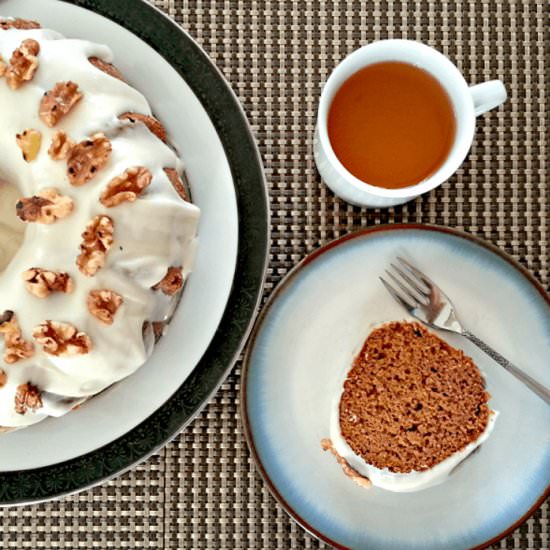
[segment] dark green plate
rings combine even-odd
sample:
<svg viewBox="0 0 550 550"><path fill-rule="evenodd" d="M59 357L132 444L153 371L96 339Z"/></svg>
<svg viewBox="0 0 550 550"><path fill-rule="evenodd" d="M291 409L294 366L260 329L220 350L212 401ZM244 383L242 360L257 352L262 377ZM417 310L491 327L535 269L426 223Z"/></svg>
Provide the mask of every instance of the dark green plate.
<svg viewBox="0 0 550 550"><path fill-rule="evenodd" d="M231 369L244 345L258 308L266 269L269 237L269 215L266 186L260 157L245 116L236 97L222 76L201 48L177 24L143 0L74 0L69 3L91 10L116 22L142 39L169 62L196 94L214 125L224 148L234 180L239 220L239 240L236 270L226 309L213 339L191 374L164 405L128 433L106 445L82 456L43 468L0 473L0 505L13 505L47 500L89 488L123 472L157 451L188 424L198 413L219 387Z"/></svg>

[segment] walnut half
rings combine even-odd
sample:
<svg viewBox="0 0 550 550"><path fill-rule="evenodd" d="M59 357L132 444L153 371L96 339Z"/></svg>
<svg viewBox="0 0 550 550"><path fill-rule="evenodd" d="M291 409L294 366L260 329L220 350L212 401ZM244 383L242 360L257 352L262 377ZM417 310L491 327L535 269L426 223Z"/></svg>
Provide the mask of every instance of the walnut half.
<svg viewBox="0 0 550 550"><path fill-rule="evenodd" d="M0 20L0 30L7 30L12 28L22 30L38 29L42 27L39 22L18 18L13 19L4 19Z"/></svg>
<svg viewBox="0 0 550 550"><path fill-rule="evenodd" d="M26 39L21 44L13 53L10 59L10 64L5 74L7 83L12 90L18 89L23 83L32 79L38 67L38 55L40 51L40 45L35 39Z"/></svg>
<svg viewBox="0 0 550 550"><path fill-rule="evenodd" d="M112 325L114 318L114 316L123 302L122 296L112 290L104 289L90 291L87 300L87 306L90 313L100 321L108 325Z"/></svg>
<svg viewBox="0 0 550 550"><path fill-rule="evenodd" d="M126 201L133 202L142 193L144 189L148 187L152 179L152 173L146 168L141 166L138 166L127 169L123 174L112 179L104 190L100 196L100 202L105 206L109 208L116 206Z"/></svg>
<svg viewBox="0 0 550 550"><path fill-rule="evenodd" d="M57 189L53 188L46 188L39 192L34 196L20 199L16 204L16 214L23 222L35 222L45 224L52 224L57 220L66 217L72 212L74 205L72 199L66 196L60 195Z"/></svg>
<svg viewBox="0 0 550 550"><path fill-rule="evenodd" d="M26 162L31 162L35 160L40 150L42 139L40 131L33 129L25 129L23 132L16 134L16 141L18 146L21 150L23 158Z"/></svg>
<svg viewBox="0 0 550 550"><path fill-rule="evenodd" d="M33 336L37 343L41 345L45 353L60 357L67 357L85 354L91 350L92 345L89 336L82 332L72 325L68 323L46 320L35 328L33 332Z"/></svg>
<svg viewBox="0 0 550 550"><path fill-rule="evenodd" d="M80 186L86 183L95 176L98 171L105 166L110 157L112 149L111 143L101 132L88 139L82 141L71 148L67 160L67 170L70 183L75 186Z"/></svg>
<svg viewBox="0 0 550 550"><path fill-rule="evenodd" d="M35 267L27 270L22 274L26 288L30 293L40 298L46 297L52 292L72 293L73 289L73 281L68 273L51 271Z"/></svg>
<svg viewBox="0 0 550 550"><path fill-rule="evenodd" d="M114 226L112 219L107 216L97 215L88 224L82 236L83 240L80 246L81 251L76 261L78 267L81 273L87 276L94 276L105 264L107 254L113 243Z"/></svg>
<svg viewBox="0 0 550 550"><path fill-rule="evenodd" d="M184 280L181 266L177 267L173 266L168 268L167 272L163 279L153 286L153 290L161 290L165 294L169 296L173 296L182 288Z"/></svg>
<svg viewBox="0 0 550 550"><path fill-rule="evenodd" d="M15 412L19 414L25 414L30 410L34 412L42 407L41 393L36 386L28 382L29 383L18 385L15 396Z"/></svg>
<svg viewBox="0 0 550 550"><path fill-rule="evenodd" d="M4 335L4 361L10 365L22 359L31 358L34 354L34 347L32 343L24 340L15 314L10 310L6 310L0 317L0 333Z"/></svg>
<svg viewBox="0 0 550 550"><path fill-rule="evenodd" d="M71 81L61 82L56 83L53 89L45 93L41 101L39 111L39 115L43 122L49 127L53 127L66 115L71 111L78 102L82 99L83 95L79 89L77 84Z"/></svg>
<svg viewBox="0 0 550 550"><path fill-rule="evenodd" d="M60 130L53 135L51 144L48 150L49 157L55 160L62 160L67 158L71 150L74 145L74 143L64 131Z"/></svg>

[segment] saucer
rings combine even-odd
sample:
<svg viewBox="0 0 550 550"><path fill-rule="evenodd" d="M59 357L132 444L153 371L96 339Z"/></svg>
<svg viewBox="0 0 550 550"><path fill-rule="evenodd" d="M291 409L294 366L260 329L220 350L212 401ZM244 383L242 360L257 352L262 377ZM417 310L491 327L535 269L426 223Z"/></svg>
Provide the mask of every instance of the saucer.
<svg viewBox="0 0 550 550"><path fill-rule="evenodd" d="M506 535L534 512L550 491L550 407L460 335L438 332L439 336L471 356L485 375L492 407L500 413L491 437L441 485L411 493L393 493L374 487L365 490L345 476L333 456L322 451L320 441L329 435L331 405L340 388L338 383L373 326L387 321L407 319L406 312L398 306L377 279L396 256L404 256L432 278L452 298L463 325L543 384L550 385L550 298L530 274L510 257L476 237L444 228L416 225L379 226L343 237L314 252L291 271L270 297L256 326L246 358L242 386L242 413L247 439L260 473L275 497L295 520L318 538L338 548L414 550L454 550L488 546Z"/></svg>

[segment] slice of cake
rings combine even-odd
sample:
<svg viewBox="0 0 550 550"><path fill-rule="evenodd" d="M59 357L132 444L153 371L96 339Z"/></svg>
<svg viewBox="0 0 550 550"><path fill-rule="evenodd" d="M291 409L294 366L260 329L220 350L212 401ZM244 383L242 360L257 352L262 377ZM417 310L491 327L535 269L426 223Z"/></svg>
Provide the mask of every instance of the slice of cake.
<svg viewBox="0 0 550 550"><path fill-rule="evenodd" d="M487 439L498 414L491 410L488 403L490 396L486 391L484 378L472 360L460 350L454 348L416 322L392 322L373 330L346 376L341 394L335 403L331 420L331 440L322 440L324 450L330 449L337 457L347 475L364 485L366 477L376 486L393 491L405 492L423 489L441 482L451 473L453 469Z"/></svg>

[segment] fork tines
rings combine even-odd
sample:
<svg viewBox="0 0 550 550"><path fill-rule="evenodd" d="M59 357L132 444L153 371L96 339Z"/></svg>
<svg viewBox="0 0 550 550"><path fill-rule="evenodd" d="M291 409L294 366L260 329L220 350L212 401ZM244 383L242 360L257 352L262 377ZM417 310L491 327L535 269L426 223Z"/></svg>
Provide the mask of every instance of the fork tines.
<svg viewBox="0 0 550 550"><path fill-rule="evenodd" d="M388 291L396 301L404 307L409 310L418 306L422 303L426 303L429 297L432 283L428 277L401 257L397 257L398 265L391 263L390 264L395 274L388 270L384 270L393 283L393 285L381 276L380 279Z"/></svg>

